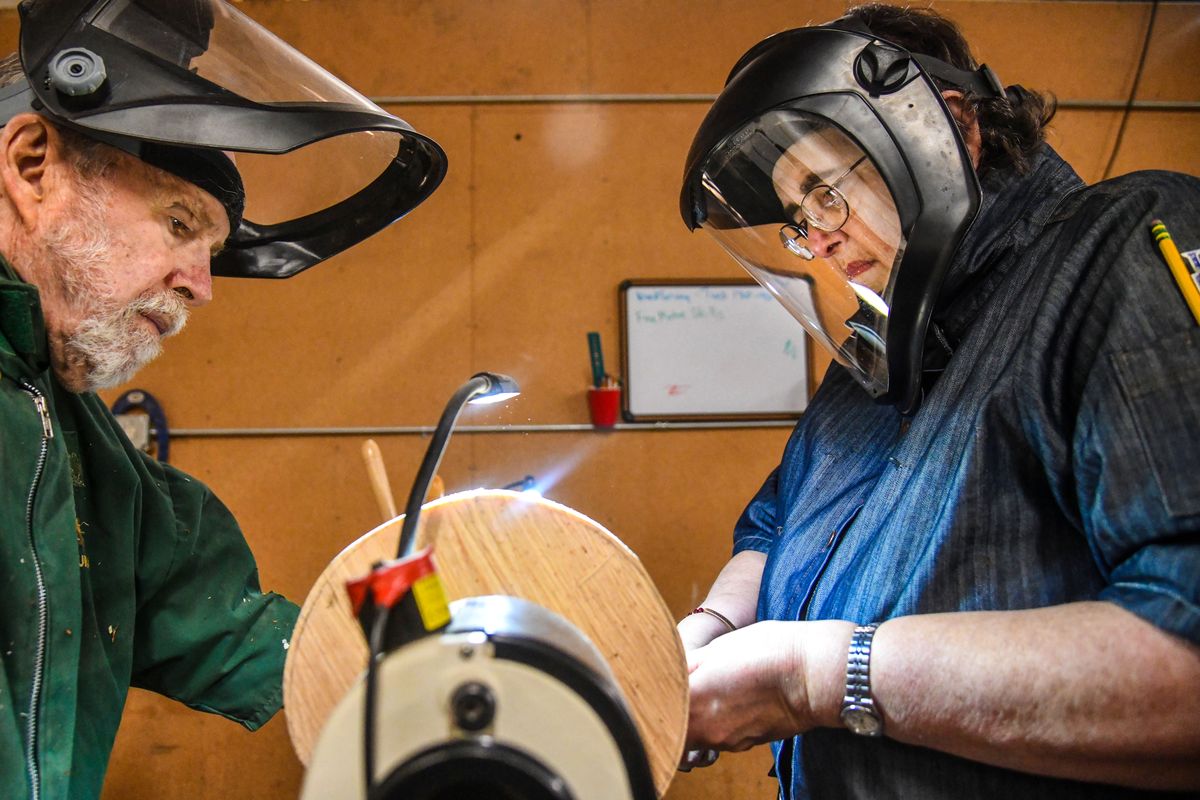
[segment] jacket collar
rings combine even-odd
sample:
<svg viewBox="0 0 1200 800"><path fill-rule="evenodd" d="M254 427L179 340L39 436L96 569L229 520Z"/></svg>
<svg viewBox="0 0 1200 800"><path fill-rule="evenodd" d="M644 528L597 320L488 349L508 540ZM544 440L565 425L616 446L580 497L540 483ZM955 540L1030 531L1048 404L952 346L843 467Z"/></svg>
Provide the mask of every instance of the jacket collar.
<svg viewBox="0 0 1200 800"><path fill-rule="evenodd" d="M976 218L956 252L936 304L923 349L923 389L928 393L946 367L975 317L1030 243L1035 239L1065 198L1085 185L1071 167L1048 145L1043 144L1033 156L1030 170L1022 175L1011 169L996 170L981 178L982 202Z"/></svg>
<svg viewBox="0 0 1200 800"><path fill-rule="evenodd" d="M983 194L980 211L955 255L934 312L934 320L951 341L961 340L976 314L1028 245L1033 242L1065 198L1086 185L1072 168L1048 145L1043 145L1032 157L1031 169L1021 175L1011 169L995 170L983 177L981 183Z"/></svg>
<svg viewBox="0 0 1200 800"><path fill-rule="evenodd" d="M49 366L47 336L37 288L21 280L7 259L0 255L0 351L8 350L16 355L35 373L44 372Z"/></svg>

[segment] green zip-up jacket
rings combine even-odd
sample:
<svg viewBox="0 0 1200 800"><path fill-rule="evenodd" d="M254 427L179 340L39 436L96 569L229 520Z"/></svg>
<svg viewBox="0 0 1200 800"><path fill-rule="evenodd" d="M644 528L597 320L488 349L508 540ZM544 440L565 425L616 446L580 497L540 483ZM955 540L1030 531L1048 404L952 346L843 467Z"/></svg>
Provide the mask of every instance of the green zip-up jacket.
<svg viewBox="0 0 1200 800"><path fill-rule="evenodd" d="M57 800L98 797L129 686L145 688L257 729L282 706L282 667L298 609L281 596L261 592L254 559L232 515L204 485L134 449L97 395L68 393L49 370L46 336L36 288L20 281L0 257L0 657L0 795L11 800Z"/></svg>

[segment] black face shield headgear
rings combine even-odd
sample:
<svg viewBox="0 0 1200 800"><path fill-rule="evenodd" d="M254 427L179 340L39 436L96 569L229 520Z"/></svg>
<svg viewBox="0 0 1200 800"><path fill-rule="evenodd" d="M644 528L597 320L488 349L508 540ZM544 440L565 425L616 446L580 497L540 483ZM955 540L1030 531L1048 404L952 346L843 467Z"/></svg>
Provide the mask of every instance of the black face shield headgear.
<svg viewBox="0 0 1200 800"><path fill-rule="evenodd" d="M26 0L21 5L20 58L26 78L0 91L0 125L22 112L34 111L59 124L132 154L207 190L223 204L231 220L231 235L212 263L213 275L287 278L365 239L411 211L439 185L447 169L444 153L437 144L374 104L222 0Z"/></svg>
<svg viewBox="0 0 1200 800"><path fill-rule="evenodd" d="M920 405L923 349L931 312L952 257L979 208L980 190L967 148L933 78L981 97L1002 96L1002 88L987 66L971 73L878 39L854 20L844 19L824 26L786 31L762 41L742 57L697 132L687 159L680 205L688 228L703 227L790 311L876 399L911 415Z"/></svg>

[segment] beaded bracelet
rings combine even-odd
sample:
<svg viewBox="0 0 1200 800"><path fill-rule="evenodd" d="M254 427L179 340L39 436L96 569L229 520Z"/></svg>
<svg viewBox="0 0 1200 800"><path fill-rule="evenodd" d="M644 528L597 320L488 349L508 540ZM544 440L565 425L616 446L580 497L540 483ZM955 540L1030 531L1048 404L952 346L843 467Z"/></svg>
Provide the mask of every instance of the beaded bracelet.
<svg viewBox="0 0 1200 800"><path fill-rule="evenodd" d="M714 617L726 625L731 632L738 628L727 617L713 609L701 606L696 608L690 612L689 616L697 614L707 614Z"/></svg>

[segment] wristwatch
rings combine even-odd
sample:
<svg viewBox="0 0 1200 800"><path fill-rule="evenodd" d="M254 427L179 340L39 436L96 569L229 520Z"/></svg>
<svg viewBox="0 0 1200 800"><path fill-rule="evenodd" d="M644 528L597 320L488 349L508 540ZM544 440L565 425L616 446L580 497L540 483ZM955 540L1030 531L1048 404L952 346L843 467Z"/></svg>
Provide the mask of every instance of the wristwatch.
<svg viewBox="0 0 1200 800"><path fill-rule="evenodd" d="M861 736L878 737L883 735L883 721L871 693L869 668L872 639L879 624L856 627L849 646L847 665L846 687L840 714L841 722L852 732Z"/></svg>

